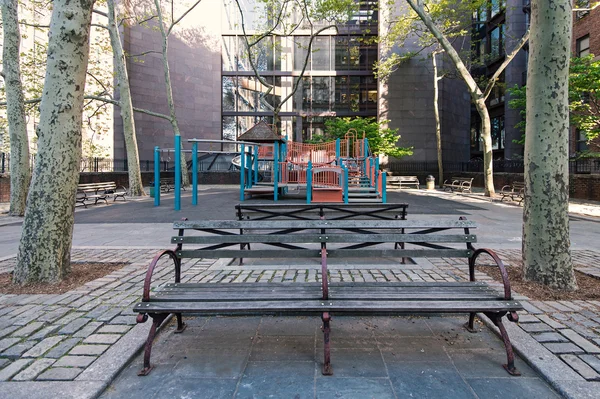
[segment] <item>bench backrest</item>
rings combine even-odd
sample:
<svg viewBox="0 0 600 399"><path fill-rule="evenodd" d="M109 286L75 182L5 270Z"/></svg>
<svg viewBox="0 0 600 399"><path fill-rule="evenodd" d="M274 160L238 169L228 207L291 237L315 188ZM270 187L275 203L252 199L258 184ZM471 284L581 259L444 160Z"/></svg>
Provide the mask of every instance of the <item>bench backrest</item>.
<svg viewBox="0 0 600 399"><path fill-rule="evenodd" d="M116 183L114 182L104 182L102 183L92 183L78 184L77 189L79 191L84 191L88 192L97 191L104 191L115 190L116 188Z"/></svg>
<svg viewBox="0 0 600 399"><path fill-rule="evenodd" d="M513 182L512 185L511 185L514 190L524 190L525 188L525 183L523 182Z"/></svg>
<svg viewBox="0 0 600 399"><path fill-rule="evenodd" d="M328 258L374 258L389 257L393 258L414 257L471 257L473 253L472 243L476 242L476 236L468 230L476 227L474 223L466 220L450 221L368 220L241 220L229 221L184 221L174 223L173 227L179 231L179 235L172 238L172 243L177 244L176 255L181 258L319 258L325 249ZM395 243L407 243L411 248L403 248ZM265 244L252 246L252 250L246 249L246 244ZM199 231L202 235L188 235L193 231Z"/></svg>
<svg viewBox="0 0 600 399"><path fill-rule="evenodd" d="M235 206L236 212L236 217L240 220L293 219L300 220L308 220L325 219L330 220L353 219L359 219L406 220L408 204L402 203L398 204L259 204L255 205L239 204Z"/></svg>
<svg viewBox="0 0 600 399"><path fill-rule="evenodd" d="M450 179L454 182L455 181L462 182L466 182L470 183L472 182L474 178L462 177L453 177Z"/></svg>
<svg viewBox="0 0 600 399"><path fill-rule="evenodd" d="M414 182L419 183L418 177L414 176L399 176L399 180L402 182Z"/></svg>

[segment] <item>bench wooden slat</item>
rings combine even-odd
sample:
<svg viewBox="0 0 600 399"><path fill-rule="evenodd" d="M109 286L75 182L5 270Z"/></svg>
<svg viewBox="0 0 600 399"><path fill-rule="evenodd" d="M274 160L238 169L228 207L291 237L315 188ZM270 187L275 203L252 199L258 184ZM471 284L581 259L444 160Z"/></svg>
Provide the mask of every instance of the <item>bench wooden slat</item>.
<svg viewBox="0 0 600 399"><path fill-rule="evenodd" d="M359 250L347 249L331 249L327 249L328 258L400 258L405 257L420 258L432 256L437 257L454 257L463 258L468 257L474 252L466 249L437 249L433 250L419 249L363 249ZM186 250L176 251L177 256L184 258L205 258L209 259L226 258L314 258L320 257L320 249L312 249L250 250L236 250L232 249L208 250L197 249L195 250Z"/></svg>
<svg viewBox="0 0 600 399"><path fill-rule="evenodd" d="M461 287L465 288L478 287L490 287L487 283L480 281L464 281L448 282L444 281L434 282L425 282L421 281L401 282L393 281L395 282L330 282L329 288L371 288L400 287L409 289L415 287ZM167 283L159 287L176 287L182 285L194 289L198 288L215 290L220 289L230 290L232 285L237 289L250 288L257 288L257 283ZM320 290L323 285L319 282L304 282L300 284L295 282L270 282L265 284L271 290L277 290L304 289L316 287Z"/></svg>
<svg viewBox="0 0 600 399"><path fill-rule="evenodd" d="M323 293L318 286L310 286L306 287L304 283L294 283L296 286L288 287L271 287L271 283L254 283L255 286L237 287L237 284L218 284L204 283L205 287L199 288L198 285L191 285L187 283L181 283L176 285L162 286L158 287L152 292L159 293L163 293L175 295L185 295L190 294L211 295L214 293L227 293L231 292L237 295L241 294L246 295L257 292L270 294L277 293L296 295L299 293ZM417 294L428 293L445 294L452 293L469 294L486 293L495 295L497 291L488 286L464 286L456 287L447 285L443 286L439 286L433 284L418 286L391 287L383 286L379 287L367 286L363 287L359 285L351 287L330 286L330 292L335 293L367 293L375 295L385 295L391 293L396 293L404 295L413 293ZM221 285L221 287L213 287L216 285Z"/></svg>
<svg viewBox="0 0 600 399"><path fill-rule="evenodd" d="M308 234L300 233L298 234L275 235L255 234L213 236L178 236L172 237L172 243L179 244L189 244L194 243L199 244L234 243L271 243L275 242L286 243L318 243L322 242L335 243L392 242L424 242L447 243L472 243L476 242L476 235L457 235L445 234L441 235L429 234L388 234L384 233L380 234Z"/></svg>
<svg viewBox="0 0 600 399"><path fill-rule="evenodd" d="M455 301L451 300L445 301L384 301L362 300L344 300L330 299L325 301L324 300L305 300L285 301L279 300L271 301L259 300L255 301L203 302L143 302L136 305L133 311L149 313L157 312L182 313L231 314L252 314L257 313L261 314L273 312L290 312L320 315L324 312L331 312L335 314L350 313L371 313L375 312L390 313L429 313L433 312L446 313L455 313L509 311L516 311L523 308L517 301L501 301L497 300L483 301Z"/></svg>
<svg viewBox="0 0 600 399"><path fill-rule="evenodd" d="M433 220L429 221L409 220L300 220L245 220L207 221L181 221L173 223L173 229L249 229L262 230L295 229L366 229L370 228L377 229L391 229L412 228L416 229L437 228L443 229L448 228L476 228L476 224L472 221L466 220Z"/></svg>

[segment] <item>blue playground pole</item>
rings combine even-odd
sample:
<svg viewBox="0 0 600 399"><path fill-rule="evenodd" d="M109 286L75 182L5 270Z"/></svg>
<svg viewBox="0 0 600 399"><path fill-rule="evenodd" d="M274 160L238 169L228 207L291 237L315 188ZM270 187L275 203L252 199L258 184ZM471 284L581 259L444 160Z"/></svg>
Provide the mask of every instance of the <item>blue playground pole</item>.
<svg viewBox="0 0 600 399"><path fill-rule="evenodd" d="M340 166L340 161L341 145L340 140L338 137L336 140L336 160L337 166Z"/></svg>
<svg viewBox="0 0 600 399"><path fill-rule="evenodd" d="M274 142L274 160L273 171L274 177L273 175L274 189L274 201L275 203L278 199L278 192L279 170L279 155L280 149L279 144L278 142Z"/></svg>
<svg viewBox="0 0 600 399"><path fill-rule="evenodd" d="M248 154L247 165L248 165L247 172L248 173L247 178L247 184L248 188L251 188L253 184L253 172L252 174L253 159L252 154L253 156L253 146L248 146L248 150L249 150Z"/></svg>
<svg viewBox="0 0 600 399"><path fill-rule="evenodd" d="M245 145L241 143L240 160L240 201L244 201L245 179L245 174L244 170L245 162Z"/></svg>
<svg viewBox="0 0 600 399"><path fill-rule="evenodd" d="M375 165L375 172L374 170L375 184L375 185L378 190L379 180L379 173L380 175L379 166L379 157L377 156L374 161Z"/></svg>
<svg viewBox="0 0 600 399"><path fill-rule="evenodd" d="M181 182L181 135L175 135L175 195L174 210L179 211L181 206L180 202Z"/></svg>
<svg viewBox="0 0 600 399"><path fill-rule="evenodd" d="M382 203L387 203L387 198L386 189L387 179L386 172L382 172L382 184L381 191L382 199Z"/></svg>
<svg viewBox="0 0 600 399"><path fill-rule="evenodd" d="M254 166L254 184L258 184L258 161L259 147L257 146L255 147Z"/></svg>
<svg viewBox="0 0 600 399"><path fill-rule="evenodd" d="M160 206L160 150L158 146L155 146L154 151L154 206Z"/></svg>
<svg viewBox="0 0 600 399"><path fill-rule="evenodd" d="M311 204L312 190L312 162L309 160L306 173L306 198L307 204Z"/></svg>
<svg viewBox="0 0 600 399"><path fill-rule="evenodd" d="M194 141L192 148L192 169L193 167L192 176L192 205L197 205L198 193L197 194L198 178L197 156L198 150L198 143Z"/></svg>
<svg viewBox="0 0 600 399"><path fill-rule="evenodd" d="M349 179L348 168L344 166L343 168L344 178L344 184L343 199L345 204L347 204L349 195L348 196L349 184Z"/></svg>

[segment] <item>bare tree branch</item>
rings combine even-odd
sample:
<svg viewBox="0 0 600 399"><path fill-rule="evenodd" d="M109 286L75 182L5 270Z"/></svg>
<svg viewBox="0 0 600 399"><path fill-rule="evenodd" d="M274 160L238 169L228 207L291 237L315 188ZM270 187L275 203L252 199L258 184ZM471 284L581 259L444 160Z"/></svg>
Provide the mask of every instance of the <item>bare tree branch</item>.
<svg viewBox="0 0 600 399"><path fill-rule="evenodd" d="M177 23L178 23L190 12L201 2L201 0L197 0L194 4L185 11L180 17L175 20L172 20L172 22L170 26L167 31L166 35L168 36ZM172 18L174 18L173 11L172 9ZM172 5L174 2L173 0Z"/></svg>
<svg viewBox="0 0 600 399"><path fill-rule="evenodd" d="M490 78L483 94L483 98L487 99L491 92L497 80L501 74L512 60L517 54L529 39L530 32L528 29L527 31L511 52L505 56L505 58L503 62L494 73Z"/></svg>

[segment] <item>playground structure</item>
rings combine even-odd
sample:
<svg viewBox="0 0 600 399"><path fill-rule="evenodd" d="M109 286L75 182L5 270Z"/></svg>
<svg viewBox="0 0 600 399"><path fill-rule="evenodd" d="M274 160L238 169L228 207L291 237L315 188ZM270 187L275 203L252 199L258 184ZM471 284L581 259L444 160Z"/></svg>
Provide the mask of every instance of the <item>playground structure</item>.
<svg viewBox="0 0 600 399"><path fill-rule="evenodd" d="M319 144L310 144L291 142L281 138L270 144L263 143L253 151L240 151L240 160L241 170L252 169L253 173L242 173L240 181L240 200L244 201L246 195L273 195L273 200L276 201L291 190L306 190L306 202L310 204L316 202L337 202L341 203L358 202L386 202L386 174L379 171L379 159L371 153L367 138L357 138L357 132L350 130L343 139ZM260 165L270 164L270 181L259 182L256 177Z"/></svg>
<svg viewBox="0 0 600 399"><path fill-rule="evenodd" d="M357 133L351 130L341 139L330 142L315 144L295 143L278 136L271 142L236 141L193 139L186 140L192 144L192 150L174 151L181 147L181 136L175 136L175 149L161 149L155 146L154 206L160 206L160 152L172 152L175 158L174 179L175 210L181 210L181 153L192 153L192 205L197 205L198 167L198 153L221 153L232 154L233 151L209 150L198 150L198 143L226 144L234 147L237 154L231 163L240 169L240 201L244 201L247 195L272 195L275 202L291 190L306 190L306 204L315 203L386 202L386 173L379 171L379 159L371 153L367 138L357 138Z"/></svg>

